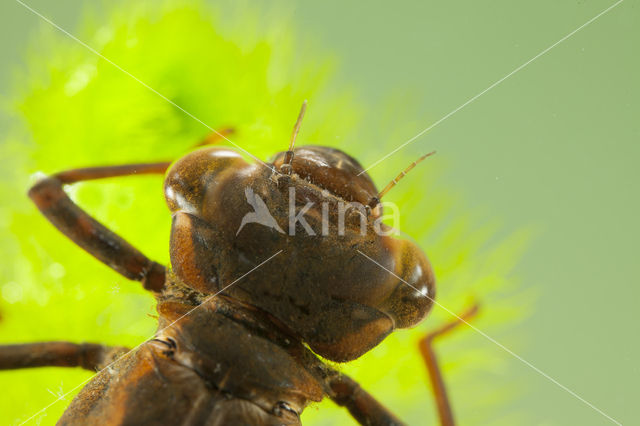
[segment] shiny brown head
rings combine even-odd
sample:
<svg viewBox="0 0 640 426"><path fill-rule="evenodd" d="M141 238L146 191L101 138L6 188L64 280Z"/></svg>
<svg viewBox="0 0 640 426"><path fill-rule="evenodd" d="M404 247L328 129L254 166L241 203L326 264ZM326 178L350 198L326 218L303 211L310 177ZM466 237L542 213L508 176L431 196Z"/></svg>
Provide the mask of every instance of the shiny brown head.
<svg viewBox="0 0 640 426"><path fill-rule="evenodd" d="M379 194L373 182L355 159L340 150L319 146L293 148L293 137L290 150L275 155L270 164L248 163L236 152L228 148L208 147L192 152L176 162L168 171L165 182L165 196L173 215L171 242L171 264L175 274L187 285L202 293L215 294L276 253L280 254L224 291L226 295L265 311L305 342L318 354L333 361L347 361L357 358L378 344L394 329L413 326L422 320L430 310L435 292L433 270L421 249L411 241L380 233L375 225L380 211L368 208ZM372 258L394 274L385 271L366 257Z"/></svg>

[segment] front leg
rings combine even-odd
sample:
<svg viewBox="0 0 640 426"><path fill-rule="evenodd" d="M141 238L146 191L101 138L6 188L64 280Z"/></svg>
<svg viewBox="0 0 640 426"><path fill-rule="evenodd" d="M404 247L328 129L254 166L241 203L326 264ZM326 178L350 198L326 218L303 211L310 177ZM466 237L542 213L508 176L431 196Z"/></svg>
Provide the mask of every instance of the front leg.
<svg viewBox="0 0 640 426"><path fill-rule="evenodd" d="M79 169L62 172L39 181L29 191L29 196L40 210L54 226L78 245L93 256L127 278L141 282L146 289L158 292L164 287L165 277L165 267L149 259L127 242L93 218L70 199L63 189L63 185L88 180L138 174L163 174L171 163L161 163L137 164Z"/></svg>
<svg viewBox="0 0 640 426"><path fill-rule="evenodd" d="M405 424L379 402L370 394L360 387L358 383L349 377L334 371L335 374L327 381L332 392L329 396L335 403L348 409L350 413L361 425L372 426L401 426Z"/></svg>
<svg viewBox="0 0 640 426"><path fill-rule="evenodd" d="M98 344L88 343L77 344L63 341L59 342L44 342L10 345L0 345L0 370L55 366L60 367L80 367L95 372L110 364L129 350L123 347L112 347Z"/></svg>
<svg viewBox="0 0 640 426"><path fill-rule="evenodd" d="M450 332L461 324L465 324L469 320L477 315L480 306L476 303L453 320L430 332L420 341L419 345L421 353L425 362L431 383L441 426L454 426L455 422L451 405L436 354L433 348L433 344L434 340Z"/></svg>

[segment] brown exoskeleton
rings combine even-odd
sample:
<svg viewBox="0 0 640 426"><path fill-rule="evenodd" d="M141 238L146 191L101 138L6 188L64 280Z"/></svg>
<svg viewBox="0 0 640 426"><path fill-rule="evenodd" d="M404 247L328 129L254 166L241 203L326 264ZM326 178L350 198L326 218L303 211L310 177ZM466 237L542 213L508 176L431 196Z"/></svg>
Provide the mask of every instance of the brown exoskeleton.
<svg viewBox="0 0 640 426"><path fill-rule="evenodd" d="M435 281L431 266L420 248L411 241L374 231L381 214L380 198L390 187L380 193L357 161L343 152L329 147L293 147L303 113L299 115L289 150L276 155L269 164L248 162L234 150L218 147L203 147L174 162L74 169L40 180L28 194L49 221L79 246L127 278L139 281L156 296L159 325L156 337L131 350L100 345L50 342L0 347L0 369L46 366L78 366L98 372L69 405L58 424L83 424L296 425L305 406L326 396L348 409L354 418L364 425L393 425L402 423L351 379L328 367L317 355L338 362L353 360L373 348L395 329L418 324L432 308ZM173 218L170 245L170 269L152 261L74 204L62 189L73 182L144 173L164 174L165 197ZM443 424L454 424L430 342L437 333L422 341ZM260 218L260 209L266 209L269 216Z"/></svg>

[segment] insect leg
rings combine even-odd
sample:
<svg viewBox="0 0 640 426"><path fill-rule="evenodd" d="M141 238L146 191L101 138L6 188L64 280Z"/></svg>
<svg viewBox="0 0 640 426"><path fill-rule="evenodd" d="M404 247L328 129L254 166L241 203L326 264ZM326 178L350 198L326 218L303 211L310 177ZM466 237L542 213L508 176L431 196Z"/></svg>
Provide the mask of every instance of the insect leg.
<svg viewBox="0 0 640 426"><path fill-rule="evenodd" d="M361 388L359 384L348 376L335 372L335 374L328 382L333 394L329 395L332 400L338 405L346 407L354 418L362 425L377 426L390 426L403 425L405 424L367 392Z"/></svg>
<svg viewBox="0 0 640 426"><path fill-rule="evenodd" d="M475 304L453 321L442 326L426 335L419 343L421 353L425 361L432 387L440 421L442 426L453 426L455 423L450 403L440 368L438 362L437 357L433 349L433 342L436 338L446 334L464 322L476 315L479 308L479 304Z"/></svg>
<svg viewBox="0 0 640 426"><path fill-rule="evenodd" d="M220 142L224 139L228 139L227 136L232 135L236 130L232 127L228 127L209 133L205 138L192 147L199 147L216 144Z"/></svg>
<svg viewBox="0 0 640 426"><path fill-rule="evenodd" d="M11 345L0 345L0 370L53 366L64 367L81 367L88 370L97 371L127 352L128 348L120 347L113 347L88 343L78 344L67 342L40 342L36 343Z"/></svg>
<svg viewBox="0 0 640 426"><path fill-rule="evenodd" d="M54 226L78 245L99 260L129 279L141 281L144 288L157 292L163 289L165 279L165 267L149 259L123 239L108 229L75 204L67 195L63 189L64 185L86 180L138 174L163 174L171 163L168 162L75 169L59 173L41 180L30 189L28 194L40 210Z"/></svg>

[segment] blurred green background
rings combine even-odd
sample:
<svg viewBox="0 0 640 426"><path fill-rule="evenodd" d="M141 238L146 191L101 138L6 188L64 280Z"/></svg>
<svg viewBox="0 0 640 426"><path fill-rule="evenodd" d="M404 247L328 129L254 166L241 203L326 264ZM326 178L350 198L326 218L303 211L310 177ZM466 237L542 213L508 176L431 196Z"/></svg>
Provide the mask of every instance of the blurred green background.
<svg viewBox="0 0 640 426"><path fill-rule="evenodd" d="M439 152L388 196L403 207L402 228L417 238L434 263L440 279L441 303L459 311L475 295L484 302L484 314L476 324L534 365L624 425L638 422L640 327L635 308L640 296L636 269L640 236L637 159L640 153L640 35L638 2L627 0L369 172L381 187L419 154L435 149ZM240 131L234 141L263 158L284 147L301 98L310 97L310 106L300 141L340 146L368 166L612 4L606 1L366 2L211 1L218 21L213 31L206 5L197 14L135 11L149 21L132 19L134 7L112 10L99 1L31 0L28 4L123 66L213 127L235 125ZM5 109L0 120L3 154L0 223L4 264L0 266L0 342L64 339L134 345L153 332L153 301L133 284L126 282L72 246L35 213L24 195L31 173L96 164L175 158L208 131L50 27L14 0L0 3L0 91ZM475 332L465 330L440 346L460 424L600 425L612 422ZM448 317L436 309L433 320L413 331L396 335L362 360L345 369L411 424L434 424L433 409L415 343L420 334ZM157 177L78 186L72 194L95 214L155 258L166 261L168 225ZM0 423L18 424L89 377L85 372L43 369L0 373ZM348 417L329 403L304 412L309 424L351 424ZM32 422L52 424L68 401L60 401Z"/></svg>

